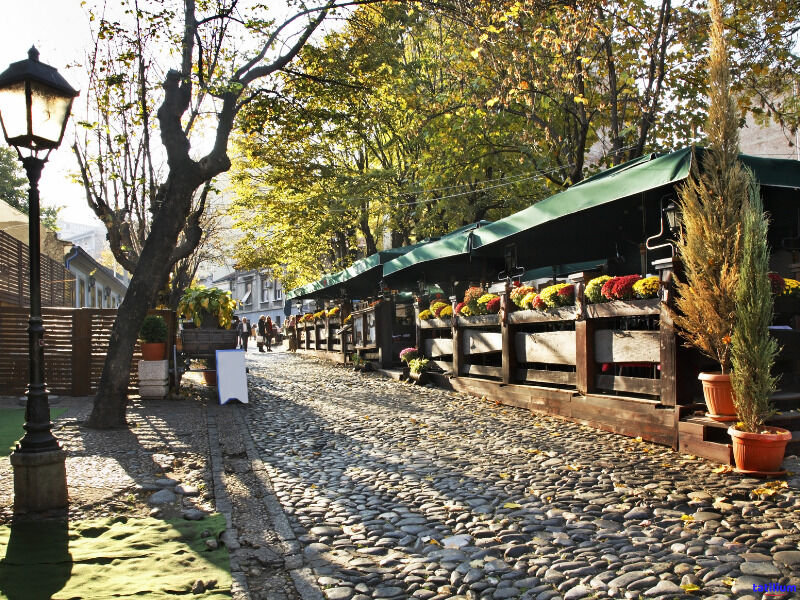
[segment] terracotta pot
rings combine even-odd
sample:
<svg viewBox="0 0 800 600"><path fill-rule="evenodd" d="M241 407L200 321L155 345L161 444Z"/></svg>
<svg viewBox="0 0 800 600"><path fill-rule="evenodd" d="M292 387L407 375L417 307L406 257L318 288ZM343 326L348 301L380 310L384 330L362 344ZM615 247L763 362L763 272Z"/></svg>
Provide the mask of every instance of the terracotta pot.
<svg viewBox="0 0 800 600"><path fill-rule="evenodd" d="M698 379L702 382L704 395L708 411L707 417L720 422L737 421L737 415L733 400L733 392L729 374L713 373L700 373Z"/></svg>
<svg viewBox="0 0 800 600"><path fill-rule="evenodd" d="M202 375L204 382L207 386L216 386L217 382L217 375L216 370L202 370Z"/></svg>
<svg viewBox="0 0 800 600"><path fill-rule="evenodd" d="M166 352L166 342L159 342L153 343L141 342L141 349L142 359L146 361L156 361L163 360Z"/></svg>
<svg viewBox="0 0 800 600"><path fill-rule="evenodd" d="M732 438L735 463L738 470L746 473L767 475L778 474L784 457L787 444L792 438L791 432L785 429L776 427L764 427L770 433L749 433L740 431L731 426L727 431Z"/></svg>

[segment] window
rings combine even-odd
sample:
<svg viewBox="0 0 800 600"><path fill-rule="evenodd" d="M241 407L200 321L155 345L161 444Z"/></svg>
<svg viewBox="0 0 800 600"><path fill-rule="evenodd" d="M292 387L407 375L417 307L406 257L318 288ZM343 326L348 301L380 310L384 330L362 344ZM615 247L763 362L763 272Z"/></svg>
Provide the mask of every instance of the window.
<svg viewBox="0 0 800 600"><path fill-rule="evenodd" d="M261 303L265 303L269 302L269 294L270 280L265 276L267 275L262 275L261 282L262 289L261 298Z"/></svg>
<svg viewBox="0 0 800 600"><path fill-rule="evenodd" d="M273 301L280 301L282 298L282 290L278 282L276 282L273 294Z"/></svg>
<svg viewBox="0 0 800 600"><path fill-rule="evenodd" d="M242 304L246 306L252 306L252 280L247 280L244 285L244 294L242 298Z"/></svg>
<svg viewBox="0 0 800 600"><path fill-rule="evenodd" d="M86 305L86 283L84 279L80 278L79 281L79 288L78 297L79 307L84 308Z"/></svg>

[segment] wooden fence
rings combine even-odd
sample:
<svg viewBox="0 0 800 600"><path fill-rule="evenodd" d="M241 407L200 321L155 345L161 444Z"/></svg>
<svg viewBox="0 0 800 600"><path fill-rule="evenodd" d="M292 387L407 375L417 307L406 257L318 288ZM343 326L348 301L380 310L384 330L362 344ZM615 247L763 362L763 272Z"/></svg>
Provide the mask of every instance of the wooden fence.
<svg viewBox="0 0 800 600"><path fill-rule="evenodd" d="M95 393L99 383L108 346L111 329L116 317L116 309L46 307L42 309L45 332L44 343L45 381L49 390L54 394L73 396L85 396ZM0 393L11 395L23 394L28 382L29 357L27 328L29 315L27 308L0 308ZM176 321L174 312L166 310L150 312L164 317L168 327L168 357L172 366L171 350L176 336ZM130 389L138 388L137 364L142 355L137 342L131 366Z"/></svg>
<svg viewBox="0 0 800 600"><path fill-rule="evenodd" d="M0 230L0 303L16 306L27 307L30 301L29 278L29 247L6 232ZM74 302L74 275L68 271L64 265L45 255L41 255L41 298L43 306L72 306Z"/></svg>

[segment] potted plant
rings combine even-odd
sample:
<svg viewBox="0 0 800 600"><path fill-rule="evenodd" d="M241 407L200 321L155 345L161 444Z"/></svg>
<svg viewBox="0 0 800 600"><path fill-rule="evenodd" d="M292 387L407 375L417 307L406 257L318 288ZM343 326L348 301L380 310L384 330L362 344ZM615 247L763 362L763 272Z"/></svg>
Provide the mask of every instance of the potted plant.
<svg viewBox="0 0 800 600"><path fill-rule="evenodd" d="M207 288L203 286L194 286L187 288L180 300L178 307L178 313L189 319L192 319L196 326L202 328L219 328L228 329L231 325L231 319L238 303L231 296L230 291L224 291L218 288Z"/></svg>
<svg viewBox="0 0 800 600"><path fill-rule="evenodd" d="M146 361L156 361L164 359L166 350L167 328L166 322L162 316L158 315L147 315L141 325L138 336L141 343L141 347L142 359Z"/></svg>
<svg viewBox="0 0 800 600"><path fill-rule="evenodd" d="M430 363L429 359L423 358L414 358L409 361L409 377L419 385L421 385L427 382L427 373L430 368Z"/></svg>
<svg viewBox="0 0 800 600"><path fill-rule="evenodd" d="M740 266L742 262L741 213L751 191L750 176L738 160L738 116L730 92L730 78L721 9L718 0L712 0L710 7L712 17L709 94L710 102L706 129L709 137L709 148L702 156L702 173L698 173L695 160L688 181L679 191L682 226L677 245L684 272L683 278L676 278L677 312L673 317L679 332L687 342L718 363L721 372L700 374L710 418L720 421L736 421L730 377L730 348L736 310L736 293Z"/></svg>
<svg viewBox="0 0 800 600"><path fill-rule="evenodd" d="M183 351L190 357L214 360L216 350L235 349L237 341L237 332L231 328L232 317L237 304L232 298L230 292L215 288L206 288L201 286L187 288L179 303L178 313L193 321L197 328L192 329L184 328L181 332Z"/></svg>
<svg viewBox="0 0 800 600"><path fill-rule="evenodd" d="M743 254L736 294L736 318L733 332L731 348L733 398L739 421L728 429L733 442L733 451L737 470L745 473L771 475L779 472L791 433L786 429L764 426L765 421L775 412L771 402L771 395L776 386L776 378L770 373L778 351L777 343L768 331L773 319L773 294L774 290L769 277L769 250L767 242L768 223L757 187L751 179L751 195L742 212L742 234Z"/></svg>

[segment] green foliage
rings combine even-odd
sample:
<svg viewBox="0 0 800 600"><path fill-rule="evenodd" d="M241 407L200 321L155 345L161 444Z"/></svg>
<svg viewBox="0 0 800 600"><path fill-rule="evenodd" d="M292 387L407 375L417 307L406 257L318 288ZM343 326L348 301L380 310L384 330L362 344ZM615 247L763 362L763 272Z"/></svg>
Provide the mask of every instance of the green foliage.
<svg viewBox="0 0 800 600"><path fill-rule="evenodd" d="M162 316L158 315L147 315L139 329L138 340L147 343L158 343L165 342L167 337L167 327L166 322Z"/></svg>
<svg viewBox="0 0 800 600"><path fill-rule="evenodd" d="M25 214L29 215L28 196L28 181L15 152L9 148L0 147L0 199ZM40 222L46 228L52 231L58 231L57 220L59 212L64 207L58 206L40 206Z"/></svg>
<svg viewBox="0 0 800 600"><path fill-rule="evenodd" d="M232 316L237 304L231 297L230 291L224 291L218 288L207 288L203 286L194 286L187 289L181 299L178 306L178 313L187 318L193 319L196 325L202 325L204 318L211 317L217 320L220 327L230 328Z"/></svg>
<svg viewBox="0 0 800 600"><path fill-rule="evenodd" d="M0 147L0 199L26 214L28 213L27 178L23 170L15 152L11 149L6 147Z"/></svg>
<svg viewBox="0 0 800 600"><path fill-rule="evenodd" d="M409 369L411 373L419 374L426 371L430 370L430 363L429 359L423 358L416 358L409 361Z"/></svg>
<svg viewBox="0 0 800 600"><path fill-rule="evenodd" d="M609 301L601 292L604 284L611 279L611 276L603 275L589 281L586 286L584 293L586 299L591 303L601 303Z"/></svg>
<svg viewBox="0 0 800 600"><path fill-rule="evenodd" d="M770 254L767 241L768 219L764 212L757 184L751 179L749 201L745 203L742 213L742 239L743 253L735 299L736 315L731 347L733 398L740 422L739 429L753 433L760 432L766 419L775 413L771 401L771 394L776 388L777 379L770 374L779 350L776 340L770 335L769 328L773 318L773 295L768 275Z"/></svg>

